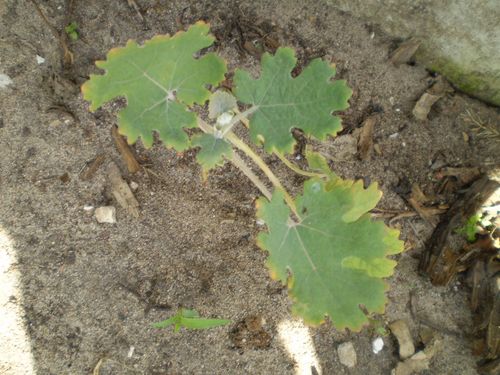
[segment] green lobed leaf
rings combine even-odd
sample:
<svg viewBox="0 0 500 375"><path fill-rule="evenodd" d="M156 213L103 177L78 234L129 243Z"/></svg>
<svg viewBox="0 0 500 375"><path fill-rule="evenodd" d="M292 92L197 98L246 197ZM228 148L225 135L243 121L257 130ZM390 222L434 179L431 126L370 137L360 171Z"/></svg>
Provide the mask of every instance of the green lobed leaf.
<svg viewBox="0 0 500 375"><path fill-rule="evenodd" d="M291 48L279 48L274 56L267 53L263 55L261 74L258 79L253 79L247 71L237 70L234 76L235 94L238 100L246 104L259 106L250 119L250 132L253 142L259 143L264 139L264 147L266 151L271 152L275 150L282 153L292 152L295 141L291 133L292 128L300 128L307 134L323 140L327 135L335 135L341 128L341 121L339 117L332 116L332 112L348 108L348 100L352 93L344 80L330 81L335 74L335 68L320 59L313 60L298 77L292 78L291 73L297 62L294 52Z"/></svg>
<svg viewBox="0 0 500 375"><path fill-rule="evenodd" d="M292 220L290 208L283 202L283 193L279 191L274 192L271 202L259 199L257 216L265 221L268 232L260 233L258 241L261 248L269 252L267 264L273 278L287 284L290 294L294 301L293 312L311 324L320 324L328 315L336 328L348 328L358 331L368 320L360 308L361 304L370 312L383 313L386 300L385 293L387 286L382 278L392 275L396 262L386 258L387 255L399 253L403 250L403 243L398 239L399 231L388 228L382 221L372 221L367 211L374 207L381 196L375 185L365 190L360 182L338 180L334 185L327 188L328 183L316 178L305 182L303 195L296 197L296 205L301 218L298 222Z"/></svg>
<svg viewBox="0 0 500 375"><path fill-rule="evenodd" d="M181 308L175 315L164 321L152 324L153 328L165 328L171 325L174 325L174 331L178 332L182 326L188 329L206 329L224 325L230 323L230 320L222 319L209 319L201 318L196 310L185 309Z"/></svg>
<svg viewBox="0 0 500 375"><path fill-rule="evenodd" d="M312 171L321 173L325 175L327 179L328 183L325 189L329 190L329 186L333 186L339 178L330 168L326 159L324 156L317 152L314 152L310 147L306 146L305 154L307 162L309 167Z"/></svg>
<svg viewBox="0 0 500 375"><path fill-rule="evenodd" d="M223 80L226 69L225 62L214 54L209 53L197 59L193 57L195 53L211 45L215 39L209 33L209 25L199 21L185 32L179 32L173 36L163 35L156 36L146 42L141 46L134 41L129 41L125 47L112 49L108 54L106 61L99 61L95 64L107 72L103 75L91 75L89 80L82 86L83 97L91 103L90 108L93 112L105 103L117 97L126 97L127 107L118 113L118 124L120 133L128 137L128 143L133 143L140 137L147 148L153 144L153 132L157 131L161 140L178 151L183 151L189 147L189 138L183 129L196 127L196 116L187 107L194 104L203 104L210 95L207 84L215 85Z"/></svg>
<svg viewBox="0 0 500 375"><path fill-rule="evenodd" d="M217 166L222 166L226 159L232 159L233 151L231 145L225 140L221 138L218 138L212 134L197 134L192 137L192 144L194 147L199 146L201 148L196 157L203 169L204 173L206 173L211 169Z"/></svg>
<svg viewBox="0 0 500 375"><path fill-rule="evenodd" d="M209 118L215 119L224 113L231 111L237 108L237 104L236 100L233 95L232 95L227 92L219 90L215 92L210 96L208 110L209 108Z"/></svg>

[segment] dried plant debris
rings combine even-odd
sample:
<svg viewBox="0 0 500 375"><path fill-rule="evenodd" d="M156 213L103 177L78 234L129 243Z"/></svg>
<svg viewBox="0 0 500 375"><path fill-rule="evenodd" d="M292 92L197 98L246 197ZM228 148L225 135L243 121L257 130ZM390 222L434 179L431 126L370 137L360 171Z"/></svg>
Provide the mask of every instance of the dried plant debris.
<svg viewBox="0 0 500 375"><path fill-rule="evenodd" d="M117 148L121 155L127 167L128 173L135 173L139 171L141 167L136 158L131 148L123 137L123 136L119 134L119 129L115 126L113 126L111 131L113 139Z"/></svg>
<svg viewBox="0 0 500 375"><path fill-rule="evenodd" d="M230 334L230 338L235 348L242 349L265 349L269 347L271 343L272 337L264 328L265 323L261 315L249 315L237 324Z"/></svg>
<svg viewBox="0 0 500 375"><path fill-rule="evenodd" d="M464 271L469 263L466 262L468 258L464 258L464 247L466 243L464 236L457 231L465 225L470 217L477 214L486 203L495 193L500 187L500 183L492 179L485 175L472 184L470 188L455 202L443 217L441 221L434 231L427 245L426 251L421 259L420 268L424 271L429 273L433 283L437 285L446 285L454 278L457 272Z"/></svg>
<svg viewBox="0 0 500 375"><path fill-rule="evenodd" d="M111 162L108 166L108 176L110 180L112 193L119 205L127 211L131 216L135 217L139 217L139 204L131 190L128 184L122 178L120 170L114 162Z"/></svg>
<svg viewBox="0 0 500 375"><path fill-rule="evenodd" d="M377 115L372 115L366 119L363 123L359 137L358 144L358 156L362 161L370 157L373 151L373 138L374 128L377 122Z"/></svg>
<svg viewBox="0 0 500 375"><path fill-rule="evenodd" d="M452 91L451 86L440 76L433 85L433 86L426 91L420 98L417 102L412 112L414 116L417 120L423 121L427 120L427 117L433 105L440 99L448 93Z"/></svg>
<svg viewBox="0 0 500 375"><path fill-rule="evenodd" d="M482 120L478 115L469 109L465 109L467 110L461 116L463 120L467 123L472 126L472 130L476 133L478 137L482 138L488 141L500 143L500 124L492 124L491 122Z"/></svg>
<svg viewBox="0 0 500 375"><path fill-rule="evenodd" d="M421 44L420 40L413 38L402 43L392 54L390 58L390 62L397 66L410 62L410 61L418 49Z"/></svg>
<svg viewBox="0 0 500 375"><path fill-rule="evenodd" d="M96 156L96 158L89 162L85 164L81 171L79 175L80 180L85 181L90 180L94 175L103 163L104 162L106 158L105 154L100 154Z"/></svg>

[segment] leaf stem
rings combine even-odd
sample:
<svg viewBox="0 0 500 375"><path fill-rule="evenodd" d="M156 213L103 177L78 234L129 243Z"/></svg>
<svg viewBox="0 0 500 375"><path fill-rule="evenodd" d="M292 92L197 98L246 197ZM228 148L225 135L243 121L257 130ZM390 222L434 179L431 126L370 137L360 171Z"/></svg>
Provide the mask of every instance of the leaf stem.
<svg viewBox="0 0 500 375"><path fill-rule="evenodd" d="M285 165L296 173L308 177L317 177L322 178L326 176L320 173L310 172L303 170L293 163L286 159L284 155L276 151L274 153ZM259 106L253 106L246 111L242 113L236 109L235 112L237 115L234 120L240 120L245 126L245 127L249 128L249 121L247 118L247 116L255 111Z"/></svg>
<svg viewBox="0 0 500 375"><path fill-rule="evenodd" d="M310 177L317 177L322 178L326 175L319 173L305 171L300 168L296 165L288 160L284 155L277 151L274 151L274 154L289 168L296 173L303 176Z"/></svg>
<svg viewBox="0 0 500 375"><path fill-rule="evenodd" d="M279 180L264 161L244 142L239 138L232 132L230 132L226 135L226 139L231 143L238 149L244 153L253 160L268 178L275 187L283 192L285 201L296 217L300 219L295 203L293 199L290 195L285 189Z"/></svg>
<svg viewBox="0 0 500 375"><path fill-rule="evenodd" d="M231 122L224 130L222 134L225 137L228 132L231 131L235 124L236 125L240 121L246 125L248 122L247 116L248 116L254 112L258 109L257 105L251 107L247 110L242 113L238 110L235 111L236 115L231 121Z"/></svg>
<svg viewBox="0 0 500 375"><path fill-rule="evenodd" d="M261 192L268 200L271 200L272 194L265 185L259 178L238 154L233 153L233 157L230 161L250 179L250 180ZM210 125L203 120L198 117L198 125L202 131L209 134L213 134L215 129Z"/></svg>

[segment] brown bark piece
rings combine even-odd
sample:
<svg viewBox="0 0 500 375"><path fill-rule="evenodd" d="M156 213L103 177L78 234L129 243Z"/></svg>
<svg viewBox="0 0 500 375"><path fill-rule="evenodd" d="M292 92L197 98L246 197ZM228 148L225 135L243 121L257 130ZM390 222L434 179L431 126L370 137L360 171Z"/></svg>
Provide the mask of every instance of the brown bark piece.
<svg viewBox="0 0 500 375"><path fill-rule="evenodd" d="M413 38L409 40L402 43L392 54L390 58L390 62L397 66L409 62L419 47L422 42Z"/></svg>
<svg viewBox="0 0 500 375"><path fill-rule="evenodd" d="M469 167L471 168L466 167L458 168L449 167L441 169L440 173L443 176L453 176L458 178L462 184L466 185L473 181L477 179L481 173L479 167Z"/></svg>
<svg viewBox="0 0 500 375"><path fill-rule="evenodd" d="M486 174L471 185L465 194L455 202L443 217L441 221L435 229L427 245L419 266L420 270L428 273L433 284L438 285L445 285L453 278L456 268L456 262L460 257L460 251L463 249L464 241L459 234L453 233L457 228L461 228L472 215L474 215L483 204L496 190L500 188L500 183L490 179Z"/></svg>
<svg viewBox="0 0 500 375"><path fill-rule="evenodd" d="M90 180L105 160L105 154L99 154L95 159L87 164L82 171L79 176L80 180L85 181Z"/></svg>
<svg viewBox="0 0 500 375"><path fill-rule="evenodd" d="M120 135L116 126L112 126L112 136L115 142L117 148L126 164L129 173L136 173L141 169L140 165L136 159L134 154L130 147L124 138Z"/></svg>
<svg viewBox="0 0 500 375"><path fill-rule="evenodd" d="M359 138L358 143L358 156L362 161L370 157L373 149L373 135L374 127L377 121L377 116L370 116L364 121Z"/></svg>
<svg viewBox="0 0 500 375"><path fill-rule="evenodd" d="M119 205L127 211L131 215L136 218L139 217L139 204L132 192L128 184L123 179L120 171L117 165L112 161L108 166L108 176L110 180L111 184L112 193Z"/></svg>
<svg viewBox="0 0 500 375"><path fill-rule="evenodd" d="M500 356L500 277L496 277L495 280L496 293L494 297L494 302L493 307L490 314L488 326L486 339L489 355L495 358Z"/></svg>

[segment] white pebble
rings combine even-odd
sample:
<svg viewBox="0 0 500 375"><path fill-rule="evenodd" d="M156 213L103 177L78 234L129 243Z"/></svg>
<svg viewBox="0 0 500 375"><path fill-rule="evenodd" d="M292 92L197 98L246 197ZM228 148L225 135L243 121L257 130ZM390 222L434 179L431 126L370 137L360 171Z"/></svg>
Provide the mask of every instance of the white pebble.
<svg viewBox="0 0 500 375"><path fill-rule="evenodd" d="M127 357L130 358L132 358L133 354L134 354L135 348L134 346L131 346L128 353Z"/></svg>
<svg viewBox="0 0 500 375"><path fill-rule="evenodd" d="M36 60L39 65L44 63L45 61L46 60L42 57L38 55L36 55Z"/></svg>
<svg viewBox="0 0 500 375"><path fill-rule="evenodd" d="M133 181L131 181L130 184L129 184L132 191L136 191L138 189L139 185L137 182Z"/></svg>
<svg viewBox="0 0 500 375"><path fill-rule="evenodd" d="M85 205L83 208L84 211L91 211L95 208L91 205Z"/></svg>
<svg viewBox="0 0 500 375"><path fill-rule="evenodd" d="M115 207L111 206L102 206L104 207L100 207L95 210L95 215L97 222L102 223L116 223L116 211Z"/></svg>
<svg viewBox="0 0 500 375"><path fill-rule="evenodd" d="M377 354L382 350L384 346L384 342L382 338L381 337L377 337L372 343L372 351L376 354Z"/></svg>
<svg viewBox="0 0 500 375"><path fill-rule="evenodd" d="M13 82L10 77L4 74L0 74L0 89L6 88L9 85L13 83Z"/></svg>

